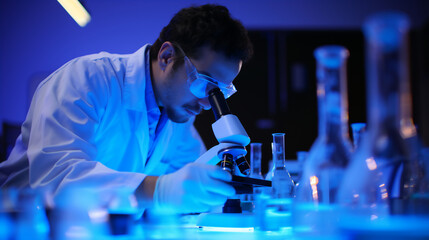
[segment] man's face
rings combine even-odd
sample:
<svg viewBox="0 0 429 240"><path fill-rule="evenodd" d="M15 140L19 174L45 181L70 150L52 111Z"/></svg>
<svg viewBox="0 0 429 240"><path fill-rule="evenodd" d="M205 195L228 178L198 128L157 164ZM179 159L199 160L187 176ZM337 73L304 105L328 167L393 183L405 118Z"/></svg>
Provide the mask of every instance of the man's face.
<svg viewBox="0 0 429 240"><path fill-rule="evenodd" d="M159 98L160 103L166 110L169 118L174 122L182 123L187 121L192 117L199 114L204 109L210 109L210 105L207 97L202 98L198 98L190 91L188 81L188 76L185 64L182 64L174 70L173 63L165 69L169 72L164 80L162 85L160 85ZM207 75L217 80L226 84L230 84L240 71L242 62L239 60L234 60L228 59L222 54L216 52L207 47L202 47L200 57L197 59L190 58L190 60L199 73Z"/></svg>

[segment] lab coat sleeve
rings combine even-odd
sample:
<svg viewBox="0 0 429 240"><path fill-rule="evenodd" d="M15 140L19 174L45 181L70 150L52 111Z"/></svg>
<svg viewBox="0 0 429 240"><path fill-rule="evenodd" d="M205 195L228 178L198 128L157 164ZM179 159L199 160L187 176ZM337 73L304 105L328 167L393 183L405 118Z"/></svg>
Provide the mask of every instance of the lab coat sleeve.
<svg viewBox="0 0 429 240"><path fill-rule="evenodd" d="M168 169L168 173L176 171L185 165L196 160L201 155L207 150L199 134L194 126L195 116L185 123L174 123L174 132L171 143L172 141L174 144L173 151L169 151L169 154L164 157L168 158L170 168Z"/></svg>
<svg viewBox="0 0 429 240"><path fill-rule="evenodd" d="M115 72L106 59L98 60L81 58L73 60L65 65L50 76L39 87L33 99L24 127L23 137L28 141L29 183L32 188L44 188L55 192L68 185L75 185L89 187L102 191L107 191L127 187L131 189L136 189L146 176L140 173L120 172L110 169L96 161L97 149L94 144L95 133L108 103L111 89L120 85Z"/></svg>

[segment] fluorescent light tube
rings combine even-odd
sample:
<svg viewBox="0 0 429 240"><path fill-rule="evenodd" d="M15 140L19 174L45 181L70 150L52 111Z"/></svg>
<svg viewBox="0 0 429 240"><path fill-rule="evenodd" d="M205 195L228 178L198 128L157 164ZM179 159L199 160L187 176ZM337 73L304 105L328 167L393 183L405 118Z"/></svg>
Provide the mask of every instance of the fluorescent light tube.
<svg viewBox="0 0 429 240"><path fill-rule="evenodd" d="M89 21L91 20L91 16L89 14L86 10L78 0L58 0L58 1L69 14L78 24L82 27L86 26Z"/></svg>

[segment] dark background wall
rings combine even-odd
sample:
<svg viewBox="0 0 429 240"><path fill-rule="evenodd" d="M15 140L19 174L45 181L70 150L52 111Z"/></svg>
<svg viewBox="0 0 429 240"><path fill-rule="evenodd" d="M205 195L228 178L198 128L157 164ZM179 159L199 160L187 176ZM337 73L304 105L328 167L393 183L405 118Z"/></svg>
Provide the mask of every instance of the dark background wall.
<svg viewBox="0 0 429 240"><path fill-rule="evenodd" d="M130 0L86 0L85 4L92 16L92 21L84 28L79 27L55 0L0 0L0 123L18 125L23 122L35 87L46 76L72 58L87 54L103 51L118 53L131 53L144 44L153 42L161 29L177 11L192 4L217 3L227 6L233 16L241 20L248 30L255 46L255 57L246 65L235 82L239 93L229 99L230 108L242 121L253 141L263 142L268 160L271 132L286 132L286 158L294 159L296 151L309 149L317 134L317 107L315 91L315 65L313 54L315 48L324 44L341 44L349 48L351 54L348 65L350 122L365 121L364 52L363 39L360 29L365 18L372 13L385 10L401 10L409 15L412 23L412 52L411 59L415 118L422 136L428 145L429 120L427 108L429 87L427 70L429 41L427 27L429 12L429 2L424 0L374 0L352 1L330 0L323 1L313 0L296 1L286 0L250 0L246 1L232 0L207 1L191 0L152 0L148 1ZM208 148L216 143L209 127L213 118L211 112L206 112L196 120ZM6 135L4 129L0 127L0 135Z"/></svg>

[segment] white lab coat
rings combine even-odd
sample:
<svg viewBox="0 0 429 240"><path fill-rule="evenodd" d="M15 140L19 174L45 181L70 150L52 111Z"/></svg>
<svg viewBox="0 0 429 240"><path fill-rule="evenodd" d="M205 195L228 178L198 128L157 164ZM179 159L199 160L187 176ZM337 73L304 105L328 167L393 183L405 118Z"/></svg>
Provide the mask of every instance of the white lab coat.
<svg viewBox="0 0 429 240"><path fill-rule="evenodd" d="M52 74L40 84L35 94L20 135L8 160L0 164L0 183L4 187L10 186L21 187L43 188L54 192L69 184L75 184L106 189L113 189L127 187L135 190L147 175L159 175L177 170L187 163L196 160L205 149L193 125L193 120L180 124L167 120L161 129L154 133L160 113L153 94L149 68L149 51L150 45L146 45L133 54L125 55L102 53L77 58L67 63Z"/></svg>

